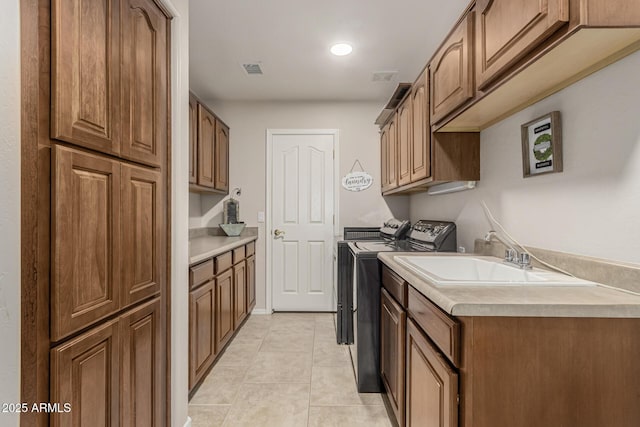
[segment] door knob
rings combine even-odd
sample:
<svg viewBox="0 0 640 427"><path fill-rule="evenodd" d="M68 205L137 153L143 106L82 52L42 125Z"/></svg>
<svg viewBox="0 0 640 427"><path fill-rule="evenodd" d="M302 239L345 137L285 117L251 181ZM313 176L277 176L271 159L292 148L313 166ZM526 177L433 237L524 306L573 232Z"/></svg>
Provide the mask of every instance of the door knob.
<svg viewBox="0 0 640 427"><path fill-rule="evenodd" d="M275 229L274 232L274 236L277 237L283 236L285 233L286 232L278 229Z"/></svg>

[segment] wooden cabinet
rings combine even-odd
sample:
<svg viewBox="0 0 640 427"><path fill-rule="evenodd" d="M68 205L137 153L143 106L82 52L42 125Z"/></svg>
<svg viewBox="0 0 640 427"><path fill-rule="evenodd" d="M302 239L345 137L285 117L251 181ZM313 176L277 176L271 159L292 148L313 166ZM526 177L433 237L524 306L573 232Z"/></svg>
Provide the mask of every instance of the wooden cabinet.
<svg viewBox="0 0 640 427"><path fill-rule="evenodd" d="M389 123L381 128L380 135L380 142L381 164L381 188L382 194L389 189L388 161L389 151Z"/></svg>
<svg viewBox="0 0 640 427"><path fill-rule="evenodd" d="M189 389L193 388L197 382L201 380L208 370L216 355L216 340L215 336L216 322L216 284L214 280L209 282L190 292L189 303L189 340L190 344L189 359Z"/></svg>
<svg viewBox="0 0 640 427"><path fill-rule="evenodd" d="M246 274L247 296L247 313L251 313L256 304L256 287L255 289L256 281L255 256L252 255L247 258L246 263Z"/></svg>
<svg viewBox="0 0 640 427"><path fill-rule="evenodd" d="M233 274L233 269L229 269L217 276L216 281L216 345L219 349L223 348L230 339L234 331L234 297Z"/></svg>
<svg viewBox="0 0 640 427"><path fill-rule="evenodd" d="M412 100L408 96L399 106L396 114L397 130L397 135L398 159L397 163L398 169L398 186L402 186L411 182L411 158L413 141L412 122Z"/></svg>
<svg viewBox="0 0 640 427"><path fill-rule="evenodd" d="M199 186L214 188L215 180L215 149L216 127L216 120L212 113L207 110L202 104L198 104L198 173L197 182Z"/></svg>
<svg viewBox="0 0 640 427"><path fill-rule="evenodd" d="M407 322L406 373L406 426L427 426L458 427L458 375L436 348L429 341L410 318Z"/></svg>
<svg viewBox="0 0 640 427"><path fill-rule="evenodd" d="M160 300L156 299L131 311L120 318L121 361L120 365L121 427L151 426L165 426L164 411L166 404L164 399L165 375L163 356L166 352L163 336L164 332L161 327Z"/></svg>
<svg viewBox="0 0 640 427"><path fill-rule="evenodd" d="M229 128L218 119L216 123L215 159L215 171L214 188L224 193L228 193L229 187Z"/></svg>
<svg viewBox="0 0 640 427"><path fill-rule="evenodd" d="M406 312L390 295L386 290L381 289L381 319L380 342L380 364L382 381L387 392L388 399L399 425L404 427L405 397L405 350L406 328Z"/></svg>
<svg viewBox="0 0 640 427"><path fill-rule="evenodd" d="M120 306L121 280L121 256L120 233L121 221L120 164L116 161L56 145L52 148L52 199L51 320L51 340L57 341L117 311Z"/></svg>
<svg viewBox="0 0 640 427"><path fill-rule="evenodd" d="M410 182L416 182L431 176L431 136L429 116L428 70L425 70L413 85L410 97L412 118L411 125L412 131L410 149Z"/></svg>
<svg viewBox="0 0 640 427"><path fill-rule="evenodd" d="M198 174L197 175L198 149L197 143L198 133L198 122L197 101L193 94L190 94L189 99L189 184L197 184Z"/></svg>
<svg viewBox="0 0 640 427"><path fill-rule="evenodd" d="M166 245L163 232L165 226L164 215L164 208L165 204L162 178L159 171L122 164L121 169L121 218L122 226L121 249L122 255L120 263L122 270L121 295L123 308L160 292L164 283L164 271L166 254L163 249Z"/></svg>
<svg viewBox="0 0 640 427"><path fill-rule="evenodd" d="M105 323L51 350L51 368L50 372L51 402L70 403L72 411L67 413L51 413L51 426L102 426L107 427L115 425L130 426L138 425L153 426L164 426L164 363L163 332L160 325L160 300L156 299L115 319Z"/></svg>
<svg viewBox="0 0 640 427"><path fill-rule="evenodd" d="M461 20L438 50L429 64L430 76L430 113L431 123L434 124L459 107L474 96L473 45L474 11L470 11Z"/></svg>
<svg viewBox="0 0 640 427"><path fill-rule="evenodd" d="M569 17L569 0L549 0L542 2L538 0L477 0L476 5L475 45L476 69L476 83L480 90L497 77L509 67L544 41L561 26L567 24Z"/></svg>
<svg viewBox="0 0 640 427"><path fill-rule="evenodd" d="M397 178L397 133L396 122L395 118L390 120L388 124L383 128L381 138L382 179L381 180L383 193L391 190L397 188L398 179Z"/></svg>
<svg viewBox="0 0 640 427"><path fill-rule="evenodd" d="M246 265L244 260L233 266L233 272L234 278L233 282L234 290L234 329L238 328L247 315L247 296Z"/></svg>

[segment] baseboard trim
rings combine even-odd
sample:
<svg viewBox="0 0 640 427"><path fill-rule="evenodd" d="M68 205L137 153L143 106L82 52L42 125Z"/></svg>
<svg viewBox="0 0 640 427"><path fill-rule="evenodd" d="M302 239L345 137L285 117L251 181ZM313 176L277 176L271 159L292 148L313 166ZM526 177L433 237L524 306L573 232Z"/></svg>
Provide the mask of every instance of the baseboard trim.
<svg viewBox="0 0 640 427"><path fill-rule="evenodd" d="M184 425L184 427L191 427L192 425L192 420L188 415L187 420Z"/></svg>
<svg viewBox="0 0 640 427"><path fill-rule="evenodd" d="M269 312L265 309L253 309L251 312L252 315L265 315L272 314Z"/></svg>

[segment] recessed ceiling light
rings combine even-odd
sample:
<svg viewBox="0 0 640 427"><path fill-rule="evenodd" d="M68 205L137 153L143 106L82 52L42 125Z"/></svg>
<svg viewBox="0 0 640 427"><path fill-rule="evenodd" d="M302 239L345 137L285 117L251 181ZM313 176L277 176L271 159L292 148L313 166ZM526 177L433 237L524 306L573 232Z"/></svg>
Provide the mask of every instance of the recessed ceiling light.
<svg viewBox="0 0 640 427"><path fill-rule="evenodd" d="M347 55L351 53L353 49L351 45L347 43L338 43L333 45L330 49L331 53L337 56L343 56Z"/></svg>

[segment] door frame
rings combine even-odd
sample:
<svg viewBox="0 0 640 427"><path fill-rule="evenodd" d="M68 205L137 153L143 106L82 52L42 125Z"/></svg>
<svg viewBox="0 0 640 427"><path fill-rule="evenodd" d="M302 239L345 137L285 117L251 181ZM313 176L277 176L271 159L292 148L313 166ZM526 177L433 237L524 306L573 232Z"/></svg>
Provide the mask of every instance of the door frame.
<svg viewBox="0 0 640 427"><path fill-rule="evenodd" d="M266 274L265 295L266 299L265 308L267 313L273 313L272 276L272 245L273 239L271 239L273 223L272 222L272 178L273 156L273 137L279 135L329 135L333 136L333 167L334 193L333 197L334 207L334 213L333 236L338 235L340 230L339 221L340 166L339 155L339 129L266 129L266 173L267 177L265 186L266 204L266 220L265 225L266 254L265 261Z"/></svg>

